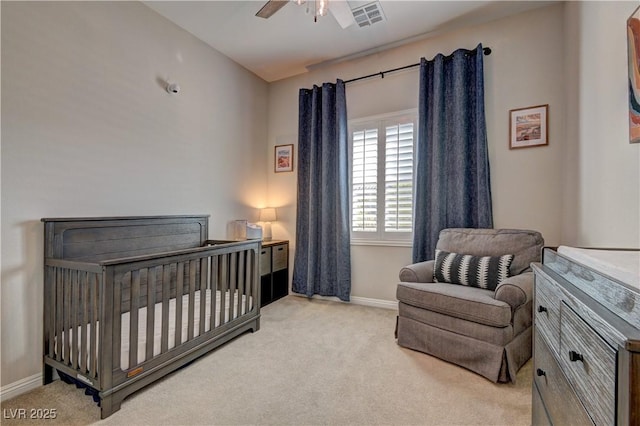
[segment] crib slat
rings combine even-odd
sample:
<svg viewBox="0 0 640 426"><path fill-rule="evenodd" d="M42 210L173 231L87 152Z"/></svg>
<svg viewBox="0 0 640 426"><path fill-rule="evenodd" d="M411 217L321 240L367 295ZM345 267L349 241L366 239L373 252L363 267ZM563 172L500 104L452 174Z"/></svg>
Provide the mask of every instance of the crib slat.
<svg viewBox="0 0 640 426"><path fill-rule="evenodd" d="M219 284L218 275L218 270L219 256L215 255L211 257L210 267L211 269L210 291L211 293L210 303L211 307L210 308L211 315L210 316L210 330L213 330L216 326L216 310L218 294L218 288Z"/></svg>
<svg viewBox="0 0 640 426"><path fill-rule="evenodd" d="M183 305L184 271L184 262L182 262L177 265L176 299L175 300L175 335L174 344L176 347L182 343L182 317Z"/></svg>
<svg viewBox="0 0 640 426"><path fill-rule="evenodd" d="M45 346L46 354L55 359L55 338L56 334L55 323L56 297L57 267L48 267L49 273L44 276L47 278L47 286L44 297L47 298L44 300L45 308L45 315L44 317L46 330L45 341L46 345Z"/></svg>
<svg viewBox="0 0 640 426"><path fill-rule="evenodd" d="M189 263L189 296L188 319L188 341L192 340L194 336L194 328L195 306L195 299L196 277L196 271L197 269L195 260L191 260Z"/></svg>
<svg viewBox="0 0 640 426"><path fill-rule="evenodd" d="M70 350L68 363L73 369L77 369L77 358L78 360L77 352L78 346L77 337L77 322L76 318L78 309L77 302L78 298L77 287L78 270L71 271L71 274L68 289L70 293L69 314L69 340Z"/></svg>
<svg viewBox="0 0 640 426"><path fill-rule="evenodd" d="M252 293L253 285L253 280L252 267L254 256L254 252L250 249L247 253L248 260L245 269L245 274L247 281L246 289L245 294L245 312L249 312L251 308L250 302L253 297Z"/></svg>
<svg viewBox="0 0 640 426"><path fill-rule="evenodd" d="M71 338L71 353L72 369L78 369L79 347L79 337L78 333L79 323L79 315L81 307L80 305L79 288L79 271L75 270L72 275L71 286L71 297L72 301L71 306L71 331L72 329Z"/></svg>
<svg viewBox="0 0 640 426"><path fill-rule="evenodd" d="M67 269L62 269L61 278L58 289L60 298L59 301L59 319L60 321L59 326L60 344L58 348L60 355L60 359L63 363L65 359L64 355L64 351L65 341L64 336L68 334L65 329L66 300L65 289L68 271Z"/></svg>
<svg viewBox="0 0 640 426"><path fill-rule="evenodd" d="M229 303L229 312L228 316L229 322L237 317L237 312L235 312L235 301L237 285L238 277L238 257L239 253L230 253L229 279L230 280Z"/></svg>
<svg viewBox="0 0 640 426"><path fill-rule="evenodd" d="M50 350L49 352L50 356L59 360L56 354L56 341L57 343L57 352L59 353L61 348L60 343L58 340L60 334L58 318L59 312L59 294L58 290L60 285L60 277L62 273L61 269L56 267L52 269L55 271L54 276L52 279L52 287L50 291L51 297L51 306L50 319L51 323L50 325L49 346Z"/></svg>
<svg viewBox="0 0 640 426"><path fill-rule="evenodd" d="M98 320L98 304L100 299L99 278L97 274L92 274L93 276L90 287L91 312L90 343L90 373L92 377L97 377L97 354L98 332L97 328Z"/></svg>
<svg viewBox="0 0 640 426"><path fill-rule="evenodd" d="M61 362L63 349L62 342L63 322L62 323L63 307L64 303L62 290L63 286L63 280L64 270L57 268L56 282L55 319L55 327L56 349L56 360Z"/></svg>
<svg viewBox="0 0 640 426"><path fill-rule="evenodd" d="M72 368L76 369L77 358L76 354L77 350L77 331L76 324L77 302L76 284L78 273L77 269L70 272L71 273L68 285L68 291L70 292L69 315L69 340L70 350L68 363Z"/></svg>
<svg viewBox="0 0 640 426"><path fill-rule="evenodd" d="M132 368L138 364L138 324L139 308L141 270L135 270L131 272L130 300L129 323L129 368Z"/></svg>
<svg viewBox="0 0 640 426"><path fill-rule="evenodd" d="M238 253L238 263L237 267L238 285L237 310L237 315L239 316L243 314L243 309L242 311L243 304L242 302L244 293L245 283L245 277L246 261L245 254L247 253L243 251Z"/></svg>
<svg viewBox="0 0 640 426"><path fill-rule="evenodd" d="M200 264L200 307L199 330L199 335L205 334L206 330L206 306L207 285L208 257L204 257L199 260Z"/></svg>
<svg viewBox="0 0 640 426"><path fill-rule="evenodd" d="M245 275L247 284L245 292L244 303L244 312L246 313L251 310L251 301L253 298L252 290L253 290L255 284L253 278L253 266L256 253L252 250L247 251L248 264L245 270Z"/></svg>
<svg viewBox="0 0 640 426"><path fill-rule="evenodd" d="M146 334L146 349L145 360L152 359L153 355L155 332L154 334L155 326L154 322L155 318L155 305L156 283L158 269L157 267L149 270L147 282L147 311Z"/></svg>
<svg viewBox="0 0 640 426"><path fill-rule="evenodd" d="M69 272L65 274L65 280L63 284L64 300L64 332L64 351L63 358L66 365L70 365L70 352L71 346L70 342L71 338L71 290L70 286L71 278L71 273Z"/></svg>
<svg viewBox="0 0 640 426"><path fill-rule="evenodd" d="M87 359L87 348L88 344L87 339L87 326L89 321L88 316L89 308L88 310L89 298L89 272L84 272L81 274L80 287L82 309L81 332L81 346L79 364L81 370L84 374L88 370Z"/></svg>
<svg viewBox="0 0 640 426"><path fill-rule="evenodd" d="M162 285L162 326L161 349L161 353L164 353L168 351L168 335L169 313L170 282L171 276L171 265L162 265L163 272Z"/></svg>
<svg viewBox="0 0 640 426"><path fill-rule="evenodd" d="M111 360L113 368L121 368L121 350L122 336L121 329L122 323L121 319L122 309L122 301L126 294L121 290L126 286L130 288L131 282L131 272L126 273L115 277L113 291L112 324L114 337L112 340L112 355Z"/></svg>
<svg viewBox="0 0 640 426"><path fill-rule="evenodd" d="M219 282L220 286L220 318L219 325L221 326L226 323L225 319L226 303L226 297L228 289L228 254L222 254L219 259L220 263L219 268L220 278Z"/></svg>

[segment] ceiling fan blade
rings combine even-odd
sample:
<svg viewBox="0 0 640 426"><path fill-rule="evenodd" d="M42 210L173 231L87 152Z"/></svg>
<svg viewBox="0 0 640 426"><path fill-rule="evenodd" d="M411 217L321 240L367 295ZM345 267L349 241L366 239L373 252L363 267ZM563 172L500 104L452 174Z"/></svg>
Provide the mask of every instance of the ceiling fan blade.
<svg viewBox="0 0 640 426"><path fill-rule="evenodd" d="M329 10L342 28L345 29L355 23L354 17L350 7L346 0L335 0L330 2L329 6Z"/></svg>
<svg viewBox="0 0 640 426"><path fill-rule="evenodd" d="M290 0L269 0L263 6L256 14L255 16L267 19L270 17L287 4Z"/></svg>

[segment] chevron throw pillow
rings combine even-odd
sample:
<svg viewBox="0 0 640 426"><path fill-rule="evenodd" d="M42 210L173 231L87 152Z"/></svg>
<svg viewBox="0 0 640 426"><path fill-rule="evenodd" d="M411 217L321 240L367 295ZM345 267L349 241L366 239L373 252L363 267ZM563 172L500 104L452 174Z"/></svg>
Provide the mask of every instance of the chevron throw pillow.
<svg viewBox="0 0 640 426"><path fill-rule="evenodd" d="M509 254L495 257L489 256L482 257L448 252L440 250L436 250L436 256L434 268L434 281L463 285L491 290L495 290L498 284L506 278L510 276L509 269L515 255Z"/></svg>

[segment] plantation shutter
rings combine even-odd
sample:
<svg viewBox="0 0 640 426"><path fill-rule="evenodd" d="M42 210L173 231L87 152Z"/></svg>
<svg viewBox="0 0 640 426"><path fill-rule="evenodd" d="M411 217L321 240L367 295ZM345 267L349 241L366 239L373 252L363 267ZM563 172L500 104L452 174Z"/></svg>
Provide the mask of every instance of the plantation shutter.
<svg viewBox="0 0 640 426"><path fill-rule="evenodd" d="M378 180L377 167L378 169L378 128L357 131L353 132L352 163L353 161L352 184L353 191L352 198L352 230L355 232L377 232L377 217L378 213L377 202Z"/></svg>
<svg viewBox="0 0 640 426"><path fill-rule="evenodd" d="M385 213L384 218L385 232L412 232L413 204L413 173L414 127L413 122L403 123L404 124L387 125L385 129L385 184L384 203Z"/></svg>
<svg viewBox="0 0 640 426"><path fill-rule="evenodd" d="M351 204L351 238L365 244L383 242L387 245L403 245L410 240L413 232L414 160L415 151L414 144L417 132L415 111L411 110L354 120L349 123L350 130Z"/></svg>

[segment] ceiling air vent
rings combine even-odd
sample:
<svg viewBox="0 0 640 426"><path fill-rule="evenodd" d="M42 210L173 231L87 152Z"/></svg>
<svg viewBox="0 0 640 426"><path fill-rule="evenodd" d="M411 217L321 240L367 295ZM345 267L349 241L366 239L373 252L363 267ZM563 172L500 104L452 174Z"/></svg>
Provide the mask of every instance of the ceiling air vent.
<svg viewBox="0 0 640 426"><path fill-rule="evenodd" d="M356 22L360 27L366 27L385 20L383 12L380 3L377 1L361 6L351 9Z"/></svg>

